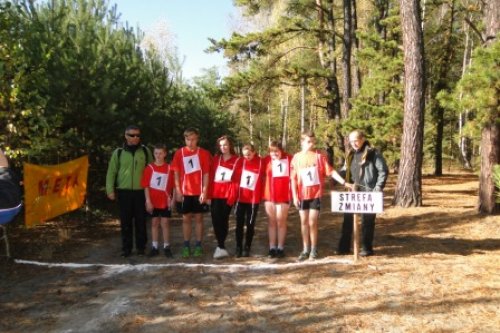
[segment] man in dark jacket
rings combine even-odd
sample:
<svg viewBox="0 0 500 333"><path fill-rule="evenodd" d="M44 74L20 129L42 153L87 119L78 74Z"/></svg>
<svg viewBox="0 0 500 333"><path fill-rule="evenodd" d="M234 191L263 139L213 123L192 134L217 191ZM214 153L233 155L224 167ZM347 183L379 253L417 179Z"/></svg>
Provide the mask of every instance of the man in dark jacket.
<svg viewBox="0 0 500 333"><path fill-rule="evenodd" d="M134 230L137 255L144 255L147 240L146 225L145 197L144 190L140 184L144 168L153 160L151 151L140 143L140 129L136 126L127 126L125 133L125 143L123 147L115 150L112 155L108 167L106 181L106 191L107 195L110 200L118 200L120 215L120 221L122 241L122 257L130 257L133 246Z"/></svg>
<svg viewBox="0 0 500 333"><path fill-rule="evenodd" d="M388 168L382 154L375 149L371 147L363 132L359 130L355 130L349 134L349 141L352 148L347 155L344 168L346 173L345 182L353 183L357 191L368 192L381 192L385 185L388 174ZM361 231L362 235L360 256L369 256L374 254L373 247L373 243L375 224L375 214L361 214ZM351 242L353 227L353 213L345 213L342 228L342 232L338 250L338 254L346 254L350 253Z"/></svg>

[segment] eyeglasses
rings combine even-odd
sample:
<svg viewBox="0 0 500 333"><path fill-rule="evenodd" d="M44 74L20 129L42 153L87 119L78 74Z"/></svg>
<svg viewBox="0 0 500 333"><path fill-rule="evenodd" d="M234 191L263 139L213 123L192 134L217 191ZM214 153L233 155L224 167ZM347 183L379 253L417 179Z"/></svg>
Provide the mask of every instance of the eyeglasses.
<svg viewBox="0 0 500 333"><path fill-rule="evenodd" d="M140 134L132 134L126 133L126 136L133 138L140 138Z"/></svg>

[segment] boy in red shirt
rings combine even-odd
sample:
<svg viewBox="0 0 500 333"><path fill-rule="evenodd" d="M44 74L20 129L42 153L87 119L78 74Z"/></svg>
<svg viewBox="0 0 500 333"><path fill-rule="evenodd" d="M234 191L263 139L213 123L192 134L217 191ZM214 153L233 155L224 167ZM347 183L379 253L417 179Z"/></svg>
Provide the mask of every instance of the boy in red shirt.
<svg viewBox="0 0 500 333"><path fill-rule="evenodd" d="M242 148L242 153L243 157L239 160L236 168L237 178L240 180L236 207L236 257L246 257L250 256L250 249L254 234L256 220L260 201L261 201L264 169L264 164L261 158L256 154L254 146L250 144L245 144ZM246 235L244 235L244 228L246 224ZM243 238L245 238L245 244L243 248Z"/></svg>
<svg viewBox="0 0 500 333"><path fill-rule="evenodd" d="M284 247L287 230L287 219L291 199L292 201L290 182L290 168L291 156L286 153L279 142L273 141L269 146L269 154L264 160L265 176L265 180L263 198L265 202L265 208L268 218L269 251L268 256L271 258L282 258L285 256L284 251Z"/></svg>
<svg viewBox="0 0 500 333"><path fill-rule="evenodd" d="M176 191L175 194L177 202L181 203L181 212L183 215L183 228L184 244L182 252L182 257L186 258L191 255L190 242L192 231L192 222L193 216L195 221L195 235L196 239L195 248L193 254L196 258L202 256L203 222L203 217L202 213L206 211L208 197L209 175L210 170L211 154L205 149L198 147L199 135L199 131L193 128L189 128L184 131L184 135L186 146L181 148L176 151L172 164L172 169L174 170L175 186Z"/></svg>
<svg viewBox="0 0 500 333"><path fill-rule="evenodd" d="M341 184L345 184L344 180L333 168L328 162L326 156L318 152L314 149L315 141L315 135L311 132L306 132L301 134L301 152L295 154L291 163L291 183L294 203L299 210L301 222L301 231L303 243L303 250L299 256L300 261L308 259L315 260L318 256L317 250L318 220L323 189L323 177L328 175L332 177Z"/></svg>
<svg viewBox="0 0 500 333"><path fill-rule="evenodd" d="M171 204L174 180L173 179L173 172L170 167L165 161L167 154L167 147L163 144L157 144L154 148L154 162L150 164L144 169L141 181L141 186L144 187L146 202L146 210L152 217L152 247L148 257L152 257L159 254L158 245L160 224L162 230L164 245L163 247L165 256L171 259L172 255L169 242L170 238L170 230L169 219L171 216Z"/></svg>

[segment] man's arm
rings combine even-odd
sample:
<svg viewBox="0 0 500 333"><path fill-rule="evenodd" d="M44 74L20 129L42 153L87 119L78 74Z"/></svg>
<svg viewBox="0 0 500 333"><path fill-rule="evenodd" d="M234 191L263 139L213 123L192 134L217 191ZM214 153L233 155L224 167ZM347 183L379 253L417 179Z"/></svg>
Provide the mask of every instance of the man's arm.
<svg viewBox="0 0 500 333"><path fill-rule="evenodd" d="M112 155L109 162L106 177L106 193L109 199L114 201L116 197L115 194L116 179L118 171L117 168L117 155L116 150L115 150Z"/></svg>
<svg viewBox="0 0 500 333"><path fill-rule="evenodd" d="M375 152L375 167L377 170L378 175L377 176L377 180L376 184L374 188L374 191L381 192L385 186L386 181L388 176L388 168L385 160L383 156L380 152L376 151Z"/></svg>
<svg viewBox="0 0 500 333"><path fill-rule="evenodd" d="M8 160L7 159L2 150L0 150L0 167L3 167L8 168L9 166Z"/></svg>

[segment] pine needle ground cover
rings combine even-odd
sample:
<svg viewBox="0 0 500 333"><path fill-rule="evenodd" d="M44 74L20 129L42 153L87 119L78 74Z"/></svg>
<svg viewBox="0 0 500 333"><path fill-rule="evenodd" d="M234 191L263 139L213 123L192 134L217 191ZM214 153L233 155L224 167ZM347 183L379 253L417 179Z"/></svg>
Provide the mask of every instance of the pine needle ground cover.
<svg viewBox="0 0 500 333"><path fill-rule="evenodd" d="M140 257L134 256L127 260L119 258L119 225L114 218L102 222L78 220L70 221L56 221L31 229L13 225L9 230L12 254L16 261L0 260L0 332L34 331L53 332L75 331L82 332L413 332L495 332L500 328L499 305L500 219L496 216L484 217L476 213L478 183L476 175L457 173L440 177L423 177L424 207L404 209L386 206L384 213L377 217L375 245L376 256L353 262L351 256L335 256L342 220L340 215L330 213L328 199L325 195L320 221L319 245L320 257L319 261L297 264L296 257L301 249L300 227L297 210L291 210L285 259L267 259L267 224L263 209L258 219L255 241L250 258L230 258L219 261L212 260L215 243L209 216L205 218L206 235L203 258L180 259L180 247L182 243L181 220L177 214L172 221L174 259ZM392 200L395 178L391 175L386 193L386 203ZM230 253L234 252L234 217L227 244ZM61 266L48 266L49 262Z"/></svg>

